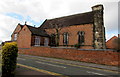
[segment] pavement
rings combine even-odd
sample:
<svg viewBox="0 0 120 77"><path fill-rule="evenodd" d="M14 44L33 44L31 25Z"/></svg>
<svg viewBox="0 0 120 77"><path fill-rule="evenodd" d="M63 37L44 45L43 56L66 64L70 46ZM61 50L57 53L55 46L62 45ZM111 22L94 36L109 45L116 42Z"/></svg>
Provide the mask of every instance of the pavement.
<svg viewBox="0 0 120 77"><path fill-rule="evenodd" d="M57 77L59 76L55 76L45 72L43 74L43 70L41 73L40 71L35 69L31 69L31 68L26 66L26 67L22 65L17 64L17 66L15 70L15 77ZM0 77L2 76L2 60L1 49L0 52Z"/></svg>
<svg viewBox="0 0 120 77"><path fill-rule="evenodd" d="M29 68L17 65L17 67L15 71L15 77L55 77L55 76L45 73L34 70Z"/></svg>
<svg viewBox="0 0 120 77"><path fill-rule="evenodd" d="M54 58L43 57L37 56L25 55L19 54L18 59L18 65L16 71L16 77L19 76L24 76L22 77L26 76L41 77L45 76L46 77L62 77L60 76L65 77L82 77L84 76L89 77L87 76L92 77L97 77L101 76L114 77L118 77L119 74L118 67L112 66L103 65L90 63L80 62L76 61L66 60Z"/></svg>

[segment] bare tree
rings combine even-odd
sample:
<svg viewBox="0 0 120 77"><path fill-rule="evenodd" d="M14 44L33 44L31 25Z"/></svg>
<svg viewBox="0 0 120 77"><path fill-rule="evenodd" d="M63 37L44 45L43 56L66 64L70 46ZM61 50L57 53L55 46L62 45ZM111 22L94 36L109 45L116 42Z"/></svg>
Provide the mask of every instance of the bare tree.
<svg viewBox="0 0 120 77"><path fill-rule="evenodd" d="M55 40L56 46L59 46L60 34L60 30L63 28L60 28L60 25L63 25L59 23L58 25L57 21L56 20L56 22L52 24L51 22L50 25L54 26L55 30Z"/></svg>
<svg viewBox="0 0 120 77"><path fill-rule="evenodd" d="M55 25L56 35L56 45L59 46L60 34L60 32L61 28L57 27L61 24L57 24Z"/></svg>

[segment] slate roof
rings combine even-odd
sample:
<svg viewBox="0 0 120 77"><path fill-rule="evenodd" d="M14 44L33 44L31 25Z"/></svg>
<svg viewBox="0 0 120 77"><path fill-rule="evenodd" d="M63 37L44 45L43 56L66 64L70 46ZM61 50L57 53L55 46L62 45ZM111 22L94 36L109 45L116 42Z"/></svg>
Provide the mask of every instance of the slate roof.
<svg viewBox="0 0 120 77"><path fill-rule="evenodd" d="M93 15L94 17L94 11L92 11L90 12L82 13L68 16L66 16L58 18L46 20L44 22L40 27L41 28L47 29L51 28L55 28L55 26L57 23L58 27L64 27L76 25L87 24L93 23L93 18L94 20Z"/></svg>
<svg viewBox="0 0 120 77"><path fill-rule="evenodd" d="M20 26L22 29L24 25L20 25Z"/></svg>
<svg viewBox="0 0 120 77"><path fill-rule="evenodd" d="M45 31L45 30L34 27L27 25L26 25L29 29L33 35L46 36L48 37L49 36Z"/></svg>
<svg viewBox="0 0 120 77"><path fill-rule="evenodd" d="M58 27L64 27L76 25L86 24L90 24L94 22L93 20L94 18L93 19L94 13L94 11L92 11L90 12L83 13L72 15L67 16L51 19L47 20L47 19L44 21L42 25L38 28L37 28L27 25L29 29L32 33L33 35L48 36L49 36L45 31L45 29L55 28L57 24ZM23 27L22 24L21 27Z"/></svg>

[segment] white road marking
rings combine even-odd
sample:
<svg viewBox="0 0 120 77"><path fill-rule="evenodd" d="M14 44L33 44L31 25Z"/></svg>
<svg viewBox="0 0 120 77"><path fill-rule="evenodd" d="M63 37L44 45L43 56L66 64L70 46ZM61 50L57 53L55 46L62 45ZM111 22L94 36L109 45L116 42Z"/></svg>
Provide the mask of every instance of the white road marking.
<svg viewBox="0 0 120 77"><path fill-rule="evenodd" d="M103 75L106 76L104 74L93 72L87 71L87 73L89 73L99 75Z"/></svg>
<svg viewBox="0 0 120 77"><path fill-rule="evenodd" d="M27 60L22 58L17 58L17 59L22 60Z"/></svg>
<svg viewBox="0 0 120 77"><path fill-rule="evenodd" d="M38 61L36 61L37 63L44 64L56 67L65 68L66 68L66 67L58 65L51 64Z"/></svg>

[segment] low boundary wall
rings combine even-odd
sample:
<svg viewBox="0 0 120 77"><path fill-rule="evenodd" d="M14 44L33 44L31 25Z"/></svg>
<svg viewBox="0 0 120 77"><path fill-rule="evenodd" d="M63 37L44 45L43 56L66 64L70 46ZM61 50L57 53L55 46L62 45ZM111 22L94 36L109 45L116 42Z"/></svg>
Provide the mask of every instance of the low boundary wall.
<svg viewBox="0 0 120 77"><path fill-rule="evenodd" d="M120 52L116 52L113 50L86 50L71 48L61 48L53 47L55 48L47 47L32 47L30 48L19 48L19 53L22 54L32 55L41 56L53 57L58 58L73 60L87 62L95 63L100 64L111 65L118 66L120 62L120 59L119 55L120 57Z"/></svg>

